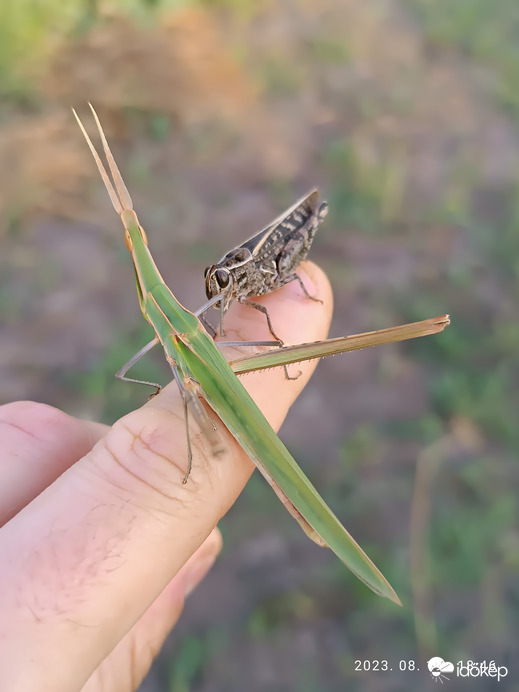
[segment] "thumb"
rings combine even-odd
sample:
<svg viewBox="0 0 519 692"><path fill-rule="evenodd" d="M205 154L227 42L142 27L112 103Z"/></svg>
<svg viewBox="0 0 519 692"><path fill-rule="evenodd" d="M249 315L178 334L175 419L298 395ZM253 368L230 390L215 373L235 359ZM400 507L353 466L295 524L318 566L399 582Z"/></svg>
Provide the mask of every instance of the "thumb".
<svg viewBox="0 0 519 692"><path fill-rule="evenodd" d="M216 527L204 542L175 576L158 597L90 677L82 692L127 692L136 688L146 675L152 662L160 650L167 636L179 618L183 608L185 598L197 585L211 568L222 544L221 533Z"/></svg>

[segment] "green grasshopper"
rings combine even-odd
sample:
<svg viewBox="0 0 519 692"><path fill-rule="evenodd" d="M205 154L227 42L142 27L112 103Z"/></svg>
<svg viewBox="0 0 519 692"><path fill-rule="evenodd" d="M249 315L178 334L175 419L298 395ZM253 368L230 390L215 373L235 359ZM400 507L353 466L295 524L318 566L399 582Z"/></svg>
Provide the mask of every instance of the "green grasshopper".
<svg viewBox="0 0 519 692"><path fill-rule="evenodd" d="M181 392L187 424L188 404L208 439L214 455L224 454L215 426L209 419L200 399L206 402L257 466L287 509L300 524L309 537L321 546L328 546L358 578L376 593L400 605L400 600L383 575L340 523L303 473L244 388L198 318L179 303L164 282L149 251L145 231L140 225L129 194L113 157L96 113L91 106L114 183L110 179L98 154L75 111L75 116L94 158L115 210L120 215L124 228L125 243L132 256L140 306L144 316L154 329ZM242 365L241 373L255 369L252 361ZM318 358L316 353L310 356L307 350L307 357ZM188 434L188 452L191 457Z"/></svg>

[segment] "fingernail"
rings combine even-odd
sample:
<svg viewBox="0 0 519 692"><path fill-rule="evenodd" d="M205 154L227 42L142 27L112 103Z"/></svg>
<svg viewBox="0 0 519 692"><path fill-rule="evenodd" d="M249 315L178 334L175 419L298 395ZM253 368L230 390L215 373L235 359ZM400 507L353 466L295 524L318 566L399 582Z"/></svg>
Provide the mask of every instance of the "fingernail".
<svg viewBox="0 0 519 692"><path fill-rule="evenodd" d="M311 296L315 295L316 291L316 287L313 279L310 272L305 270L306 267L308 267L309 263L305 261L306 266L300 266L297 272L300 276L300 277L304 284L306 289Z"/></svg>

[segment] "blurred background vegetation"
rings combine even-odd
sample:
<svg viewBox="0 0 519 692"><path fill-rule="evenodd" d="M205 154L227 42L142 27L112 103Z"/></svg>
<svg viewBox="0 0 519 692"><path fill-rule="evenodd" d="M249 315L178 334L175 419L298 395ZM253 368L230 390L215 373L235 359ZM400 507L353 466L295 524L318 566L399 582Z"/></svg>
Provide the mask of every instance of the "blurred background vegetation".
<svg viewBox="0 0 519 692"><path fill-rule="evenodd" d="M327 500L390 580L405 604L401 610L369 593L333 556L310 543L257 476L222 523L226 547L215 569L188 602L182 618L142 687L142 692L394 690L425 688L427 658L493 660L511 670L497 689L516 689L519 628L518 566L519 328L517 299L519 275L519 5L516 0L320 0L198 0L19 0L0 4L0 237L1 401L35 398L77 415L110 422L144 402L145 392L113 380L113 372L151 336L138 311L133 276L119 225L69 108L74 105L84 115L87 100L96 105L166 280L183 303L194 309L203 302L203 268L261 227L311 187L318 184L331 210L315 241L311 257L329 272L337 300L332 336L376 329L450 312L453 324L443 335L326 360L288 418L281 435ZM357 660L388 659L394 672L354 672ZM168 378L160 357L138 366L143 379ZM454 680L448 689L496 690L492 679ZM399 661L417 660L421 673L399 672Z"/></svg>

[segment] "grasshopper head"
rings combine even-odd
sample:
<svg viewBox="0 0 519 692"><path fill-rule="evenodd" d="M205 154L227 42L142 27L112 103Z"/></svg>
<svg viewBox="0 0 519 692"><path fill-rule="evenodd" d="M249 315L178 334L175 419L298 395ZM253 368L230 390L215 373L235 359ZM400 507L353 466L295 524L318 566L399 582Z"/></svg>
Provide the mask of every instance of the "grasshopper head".
<svg viewBox="0 0 519 692"><path fill-rule="evenodd" d="M207 298L210 299L217 295L221 294L224 296L226 304L230 297L233 287L233 277L231 272L226 268L219 265L212 265L207 267L204 273L205 279L205 287Z"/></svg>

